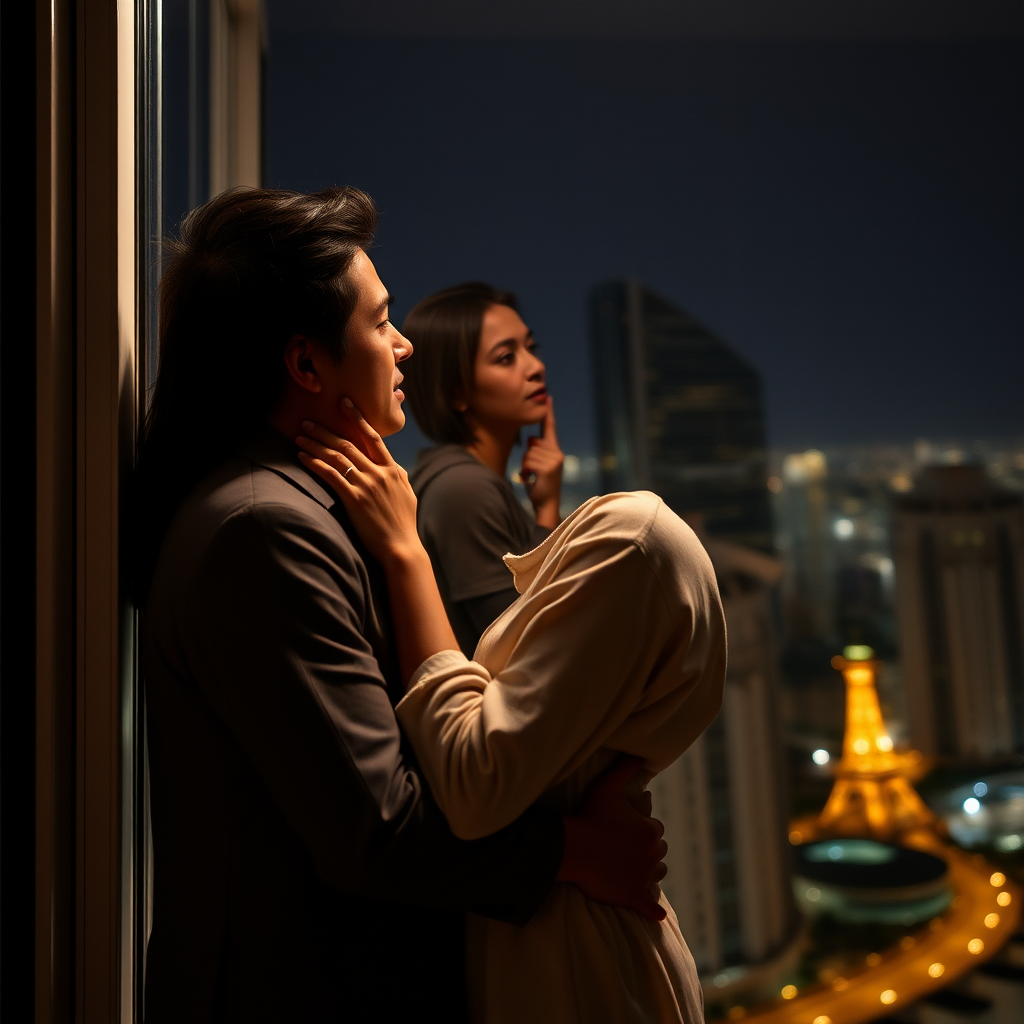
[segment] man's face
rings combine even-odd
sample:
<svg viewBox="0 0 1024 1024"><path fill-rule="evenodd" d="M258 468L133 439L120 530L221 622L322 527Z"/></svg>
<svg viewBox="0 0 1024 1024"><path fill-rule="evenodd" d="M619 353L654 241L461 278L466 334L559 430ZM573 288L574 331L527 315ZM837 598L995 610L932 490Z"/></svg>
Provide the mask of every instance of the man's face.
<svg viewBox="0 0 1024 1024"><path fill-rule="evenodd" d="M401 404L405 397L399 386L403 378L396 365L414 351L411 343L401 335L388 318L389 296L368 256L360 249L353 260L347 273L358 294L356 305L346 329L347 352L340 363L330 363L320 371L325 397L338 416L345 422L339 406L343 397L349 397L370 425L382 436L393 434L405 425L405 415Z"/></svg>

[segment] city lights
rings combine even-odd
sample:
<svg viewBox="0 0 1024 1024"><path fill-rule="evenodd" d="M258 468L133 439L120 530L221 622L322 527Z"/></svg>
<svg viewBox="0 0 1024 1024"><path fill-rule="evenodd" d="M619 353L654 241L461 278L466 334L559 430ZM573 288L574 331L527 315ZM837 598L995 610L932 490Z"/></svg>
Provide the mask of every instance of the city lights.
<svg viewBox="0 0 1024 1024"><path fill-rule="evenodd" d="M995 887L1002 887L1006 882L1006 876L1001 872L996 871L990 877L990 884Z"/></svg>
<svg viewBox="0 0 1024 1024"><path fill-rule="evenodd" d="M993 912L986 915L984 922L985 926L990 929L993 929L998 926L1000 919L999 914Z"/></svg>
<svg viewBox="0 0 1024 1024"><path fill-rule="evenodd" d="M988 787L986 783L982 782L979 782L974 785L973 790L977 797L984 797L988 792Z"/></svg>
<svg viewBox="0 0 1024 1024"><path fill-rule="evenodd" d="M782 988L781 993L782 998L789 1000L793 999L798 995L798 990L796 986L791 984L788 984Z"/></svg>
<svg viewBox="0 0 1024 1024"><path fill-rule="evenodd" d="M888 1005L894 1003L897 999L897 993L892 989L885 989L880 995L880 1001L884 1004Z"/></svg>
<svg viewBox="0 0 1024 1024"><path fill-rule="evenodd" d="M936 961L929 966L928 971L929 976L933 978L939 978L944 974L945 968L943 964Z"/></svg>
<svg viewBox="0 0 1024 1024"><path fill-rule="evenodd" d="M980 954L985 948L983 940L979 938L973 938L968 942L967 947L968 951L973 954L976 955Z"/></svg>
<svg viewBox="0 0 1024 1024"><path fill-rule="evenodd" d="M980 812L981 806L980 801L974 797L968 797L963 803L963 810L970 815L975 815Z"/></svg>
<svg viewBox="0 0 1024 1024"><path fill-rule="evenodd" d="M1004 907L1009 906L1013 898L1009 892L1002 892L997 895L996 901L999 906Z"/></svg>
<svg viewBox="0 0 1024 1024"><path fill-rule="evenodd" d="M828 751L822 748L819 748L812 753L812 759L814 763L821 766L827 764L830 759L830 755Z"/></svg>
<svg viewBox="0 0 1024 1024"><path fill-rule="evenodd" d="M833 528L834 533L837 538L841 540L846 540L852 537L855 530L854 523L849 519L843 518L835 521Z"/></svg>

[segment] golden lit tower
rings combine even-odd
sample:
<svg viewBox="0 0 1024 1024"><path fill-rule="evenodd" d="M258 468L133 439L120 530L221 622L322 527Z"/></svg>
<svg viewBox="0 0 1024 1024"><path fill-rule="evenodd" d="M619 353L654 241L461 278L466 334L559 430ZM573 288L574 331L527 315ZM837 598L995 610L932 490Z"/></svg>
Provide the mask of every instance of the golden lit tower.
<svg viewBox="0 0 1024 1024"><path fill-rule="evenodd" d="M814 830L818 835L870 837L887 842L924 828L933 835L937 820L920 798L908 779L922 758L916 751L901 754L894 751L881 714L875 683L877 665L871 648L857 645L845 648L844 654L833 659L833 666L843 673L846 686L846 721L842 759L836 770L836 780L826 805L815 823Z"/></svg>

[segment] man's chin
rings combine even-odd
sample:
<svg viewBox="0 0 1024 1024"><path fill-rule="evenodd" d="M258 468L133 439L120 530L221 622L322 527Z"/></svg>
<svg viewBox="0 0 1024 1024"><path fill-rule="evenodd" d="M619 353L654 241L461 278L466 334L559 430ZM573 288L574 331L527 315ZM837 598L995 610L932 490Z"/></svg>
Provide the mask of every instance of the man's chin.
<svg viewBox="0 0 1024 1024"><path fill-rule="evenodd" d="M383 437L388 437L400 431L406 425L406 417L403 410L399 410L396 414L391 417L389 423L378 429L378 433Z"/></svg>

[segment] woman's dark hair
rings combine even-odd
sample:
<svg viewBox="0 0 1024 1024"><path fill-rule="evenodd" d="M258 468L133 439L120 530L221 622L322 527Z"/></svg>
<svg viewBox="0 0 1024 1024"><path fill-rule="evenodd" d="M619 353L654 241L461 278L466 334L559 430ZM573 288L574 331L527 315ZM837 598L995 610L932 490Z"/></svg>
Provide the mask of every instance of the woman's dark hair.
<svg viewBox="0 0 1024 1024"><path fill-rule="evenodd" d="M515 295L481 282L468 282L436 293L421 301L410 312L403 323L403 333L413 343L414 352L403 368L405 375L403 388L418 425L424 434L438 443L471 444L474 436L462 413L454 407L458 400L467 400L473 390L474 366L485 313L492 305L504 305L517 310Z"/></svg>
<svg viewBox="0 0 1024 1024"><path fill-rule="evenodd" d="M345 187L309 194L254 188L231 189L188 214L181 225L180 239L168 241L159 297L159 370L152 399L141 429L132 489L133 559L133 593L137 603L144 603L163 538L178 507L199 480L266 422L283 395L286 373L283 356L288 340L297 333L319 341L337 361L344 357L345 330L358 296L346 273L356 253L371 246L377 215L371 198L356 188Z"/></svg>

